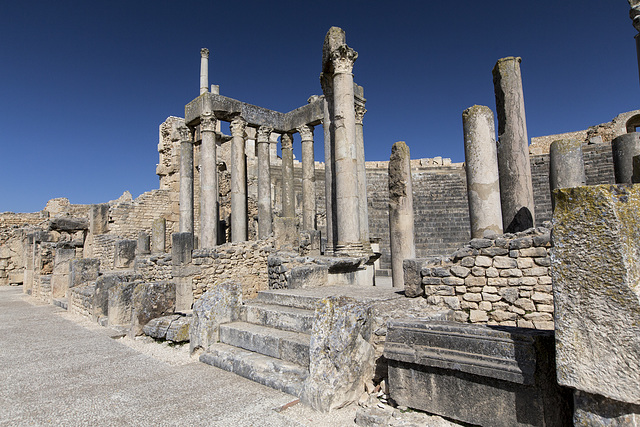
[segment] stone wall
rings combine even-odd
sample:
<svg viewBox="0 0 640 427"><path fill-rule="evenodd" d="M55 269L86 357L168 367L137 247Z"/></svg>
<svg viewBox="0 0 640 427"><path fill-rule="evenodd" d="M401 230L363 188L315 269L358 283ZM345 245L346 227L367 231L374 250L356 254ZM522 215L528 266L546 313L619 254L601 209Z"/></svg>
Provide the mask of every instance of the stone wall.
<svg viewBox="0 0 640 427"><path fill-rule="evenodd" d="M194 297L196 300L211 287L228 280L233 280L241 285L244 299L251 299L256 297L259 291L268 289L268 264L267 259L273 248L274 243L272 239L253 241L224 244L210 250L193 250L192 265L200 267L200 272L194 276L192 284Z"/></svg>
<svg viewBox="0 0 640 427"><path fill-rule="evenodd" d="M142 279L146 282L169 281L173 278L172 271L172 259L170 254L159 254L157 255L138 255L136 256L134 268L136 272L142 274Z"/></svg>
<svg viewBox="0 0 640 427"><path fill-rule="evenodd" d="M515 234L506 234L490 239L474 239L466 246L447 257L424 259L405 260L405 290L408 296L425 296L429 303L454 310L455 321L544 329L553 329L553 301L550 270L550 230L542 227Z"/></svg>
<svg viewBox="0 0 640 427"><path fill-rule="evenodd" d="M110 234L94 235L93 237L92 246L92 257L100 260L101 269L108 270L113 270L115 253L115 244L117 240L120 240L118 236Z"/></svg>
<svg viewBox="0 0 640 427"><path fill-rule="evenodd" d="M88 285L73 287L69 289L68 310L69 313L85 317L91 319L93 311L93 296L95 292L95 284L86 284Z"/></svg>

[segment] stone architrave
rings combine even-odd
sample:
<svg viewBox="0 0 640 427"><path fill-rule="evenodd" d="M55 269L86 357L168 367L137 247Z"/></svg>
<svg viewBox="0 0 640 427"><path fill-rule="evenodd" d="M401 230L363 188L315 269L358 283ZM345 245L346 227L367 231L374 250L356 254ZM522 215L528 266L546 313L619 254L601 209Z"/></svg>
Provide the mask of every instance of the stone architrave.
<svg viewBox="0 0 640 427"><path fill-rule="evenodd" d="M615 182L621 184L628 184L632 183L633 167L633 157L640 154L640 132L632 132L616 137L612 142L612 151L614 167Z"/></svg>
<svg viewBox="0 0 640 427"><path fill-rule="evenodd" d="M247 184L245 150L245 138L246 122L241 116L237 116L230 122L230 130L232 135L231 156L231 178L230 182L231 200L231 236L232 242L247 241L247 199L246 188Z"/></svg>
<svg viewBox="0 0 640 427"><path fill-rule="evenodd" d="M314 142L313 126L309 125L304 125L297 129L301 137L302 155L302 187L303 209L303 230L316 230L316 205L315 182Z"/></svg>
<svg viewBox="0 0 640 427"><path fill-rule="evenodd" d="M200 126L202 138L200 153L200 238L199 248L208 249L214 248L217 244L218 224L218 182L217 167L216 144L216 129L217 121L214 115L210 113L204 114L200 118Z"/></svg>
<svg viewBox="0 0 640 427"><path fill-rule="evenodd" d="M288 133L283 133L281 137L282 165L282 216L286 218L291 218L295 217L295 202L293 168L293 150L292 146L293 140L292 135Z"/></svg>
<svg viewBox="0 0 640 427"><path fill-rule="evenodd" d="M200 82L200 95L208 92L208 80L209 82L208 73L208 68L209 50L206 48L202 48L200 52L201 54Z"/></svg>
<svg viewBox="0 0 640 427"><path fill-rule="evenodd" d="M325 201L326 223L326 242L325 254L333 254L335 247L337 235L336 229L337 225L336 213L334 209L335 205L335 196L334 161L335 157L333 143L335 136L335 127L333 117L334 113L333 104L333 90L332 79L328 73L322 72L320 79L324 95L323 110L323 121L325 164Z"/></svg>
<svg viewBox="0 0 640 427"><path fill-rule="evenodd" d="M179 211L180 215L179 222L179 231L193 233L194 229L194 168L193 145L190 129L184 125L176 127L180 142L180 179L179 202Z"/></svg>
<svg viewBox="0 0 640 427"><path fill-rule="evenodd" d="M405 142L401 141L395 143L392 148L389 164L389 216L392 281L393 287L400 288L404 286L403 260L415 258L413 201L410 159L410 151Z"/></svg>
<svg viewBox="0 0 640 427"><path fill-rule="evenodd" d="M97 235L106 233L108 231L109 209L109 204L95 204L90 207L89 213L89 230L91 234Z"/></svg>
<svg viewBox="0 0 640 427"><path fill-rule="evenodd" d="M334 113L333 118L335 133L333 146L335 158L334 162L335 194L335 207L337 223L337 239L336 253L346 255L359 255L362 251L362 242L360 238L359 205L356 148L356 131L354 101L354 86L352 70L358 55L356 51L344 44L340 44L331 49L329 53L333 72L333 105ZM336 31L341 32L344 36L344 31L333 27L329 32Z"/></svg>
<svg viewBox="0 0 640 427"><path fill-rule="evenodd" d="M256 135L258 155L258 199L257 203L258 207L258 236L261 240L267 238L272 232L272 217L271 194L270 154L270 138L273 128L266 126L261 126L258 130Z"/></svg>
<svg viewBox="0 0 640 427"><path fill-rule="evenodd" d="M166 240L166 218L158 218L153 221L152 227L151 242L151 247L152 253L156 254L160 254L165 252Z"/></svg>
<svg viewBox="0 0 640 427"><path fill-rule="evenodd" d="M498 60L493 70L493 75L498 123L498 143L497 148L500 182L500 187L503 228L505 232L513 232L522 231L531 227L535 224L535 216L533 192L528 146L528 141L520 65L521 57L508 57Z"/></svg>
<svg viewBox="0 0 640 427"><path fill-rule="evenodd" d="M566 188L577 187L586 185L586 180L582 148L582 142L575 140L556 140L550 145L549 156L550 154L549 173L550 185L552 206L556 206L553 194L554 190L561 188Z"/></svg>
<svg viewBox="0 0 640 427"><path fill-rule="evenodd" d="M497 234L502 234L503 230L502 215L500 204L500 189L495 134L494 117L492 111L486 106L474 105L464 111L462 115L465 147L465 164L471 233L471 238L484 238L486 232Z"/></svg>
<svg viewBox="0 0 640 427"><path fill-rule="evenodd" d="M558 383L590 395L603 396L608 401L606 405L598 405L588 409L604 416L604 412L621 414L631 412L637 414L635 421L640 422L640 308L640 289L638 282L640 275L640 222L637 217L640 210L640 186L620 185L599 185L555 190L556 202L553 219L553 243L551 255L551 273L553 282L556 352Z"/></svg>
<svg viewBox="0 0 640 427"><path fill-rule="evenodd" d="M364 114L366 113L365 104L366 101L363 96L363 88L355 84L355 88L359 93L360 99L356 98L355 103L356 137L356 148L357 170L359 205L359 214L360 236L362 242L369 242L368 204L367 191L366 169L364 143L363 120Z"/></svg>

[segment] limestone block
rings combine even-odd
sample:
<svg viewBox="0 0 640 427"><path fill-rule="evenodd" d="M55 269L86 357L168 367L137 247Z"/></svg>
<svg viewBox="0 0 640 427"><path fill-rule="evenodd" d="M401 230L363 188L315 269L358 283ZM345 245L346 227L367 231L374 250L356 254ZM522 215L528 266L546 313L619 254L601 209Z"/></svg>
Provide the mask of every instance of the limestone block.
<svg viewBox="0 0 640 427"><path fill-rule="evenodd" d="M172 259L172 263L177 266L190 263L192 258L192 252L194 248L194 240L193 233L187 232L180 232L171 234L172 240L172 245L171 249Z"/></svg>
<svg viewBox="0 0 640 427"><path fill-rule="evenodd" d="M276 249L288 249L290 250L299 248L300 243L299 241L300 237L297 231L297 218L293 217L276 217L273 221L273 227Z"/></svg>
<svg viewBox="0 0 640 427"><path fill-rule="evenodd" d="M135 258L137 244L137 240L118 240L115 242L114 265L114 269L127 269L132 268Z"/></svg>
<svg viewBox="0 0 640 427"><path fill-rule="evenodd" d="M108 316L109 312L109 290L113 287L124 282L131 282L142 279L141 274L136 274L124 273L120 274L108 273L109 274L100 275L96 280L95 291L93 295L93 310L92 317L95 322L102 316Z"/></svg>
<svg viewBox="0 0 640 427"><path fill-rule="evenodd" d="M193 305L193 316L192 325L189 333L190 337L190 351L192 352L199 348L207 351L210 345L216 343L219 339L219 328L220 324L230 322L238 319L240 307L242 303L242 288L240 284L232 282L226 282L214 286L205 292Z"/></svg>
<svg viewBox="0 0 640 427"><path fill-rule="evenodd" d="M372 338L372 329L371 308L353 299L345 297L329 297L321 300L315 312L309 353L310 357L309 374L303 386L301 400L315 409L325 412L343 407L358 400L364 388L365 382L373 378L375 351L373 346L370 342Z"/></svg>
<svg viewBox="0 0 640 427"><path fill-rule="evenodd" d="M108 322L109 326L127 326L131 324L132 308L132 296L135 288L139 282L128 282L124 283L119 283L108 289Z"/></svg>
<svg viewBox="0 0 640 427"><path fill-rule="evenodd" d="M143 331L145 335L158 339L165 339L166 337L167 331L173 321L181 317L183 317L178 314L172 314L174 315L164 316L152 319L143 327Z"/></svg>
<svg viewBox="0 0 640 427"><path fill-rule="evenodd" d="M89 226L89 222L88 218L77 218L73 217L61 216L62 217L57 217L50 220L49 229L50 230L62 231L67 232L73 232L81 230L87 230Z"/></svg>
<svg viewBox="0 0 640 427"><path fill-rule="evenodd" d="M640 425L640 406L627 403L623 403L611 400L604 397L583 392L576 390L574 393L574 416L573 420L575 426L586 426L619 427L635 426Z"/></svg>
<svg viewBox="0 0 640 427"><path fill-rule="evenodd" d="M422 284L421 270L426 260L421 258L422 259L404 259L403 264L404 279L405 295L408 297L416 297L424 294L424 290Z"/></svg>
<svg viewBox="0 0 640 427"><path fill-rule="evenodd" d="M87 282L95 281L98 277L100 268L100 259L83 258L85 259L75 259L70 262L70 274L69 287L73 287L78 286Z"/></svg>
<svg viewBox="0 0 640 427"><path fill-rule="evenodd" d="M324 286L328 285L328 267L325 265L305 265L296 267L291 270L288 282L288 286L290 289L305 288L310 288Z"/></svg>
<svg viewBox="0 0 640 427"><path fill-rule="evenodd" d="M554 291L557 352L558 380L560 384L622 402L640 404L640 298L639 280L640 276L640 221L638 215L640 211L640 185L600 185L557 190L554 217L553 245L551 260Z"/></svg>
<svg viewBox="0 0 640 427"><path fill-rule="evenodd" d="M161 281L162 282L142 283L137 285L133 291L132 300L132 318L130 335L134 336L142 334L142 328L152 319L173 313L175 311L176 295L176 287L174 283Z"/></svg>

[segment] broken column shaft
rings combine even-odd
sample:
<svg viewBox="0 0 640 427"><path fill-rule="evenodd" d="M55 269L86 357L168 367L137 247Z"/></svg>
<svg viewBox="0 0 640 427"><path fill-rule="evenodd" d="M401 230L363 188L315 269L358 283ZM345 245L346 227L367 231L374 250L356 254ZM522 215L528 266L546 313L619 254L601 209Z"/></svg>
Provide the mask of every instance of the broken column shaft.
<svg viewBox="0 0 640 427"><path fill-rule="evenodd" d="M205 48L201 48L201 58L200 81L200 94L207 93L208 91L208 66L209 50Z"/></svg>
<svg viewBox="0 0 640 427"><path fill-rule="evenodd" d="M550 156L549 173L552 207L555 207L554 190L561 188L572 188L586 185L586 180L582 148L581 142L576 140L558 140L551 143L549 152Z"/></svg>
<svg viewBox="0 0 640 427"><path fill-rule="evenodd" d="M619 136L612 141L612 151L614 167L615 179L615 183L632 183L633 167L633 157L640 154L640 133L636 132L632 132Z"/></svg>

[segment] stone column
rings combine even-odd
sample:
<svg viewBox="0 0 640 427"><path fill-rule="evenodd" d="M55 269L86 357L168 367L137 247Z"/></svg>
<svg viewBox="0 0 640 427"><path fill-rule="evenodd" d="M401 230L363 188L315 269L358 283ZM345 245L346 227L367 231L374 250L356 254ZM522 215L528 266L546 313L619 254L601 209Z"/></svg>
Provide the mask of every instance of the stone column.
<svg viewBox="0 0 640 427"><path fill-rule="evenodd" d="M241 116L237 116L231 121L230 128L232 136L231 155L231 180L230 184L231 200L231 234L232 242L247 241L247 213L246 172L245 145L245 136L246 122Z"/></svg>
<svg viewBox="0 0 640 427"><path fill-rule="evenodd" d="M614 167L615 181L617 183L632 183L633 167L633 157L640 154L640 133L635 132L624 134L619 136L612 141L612 150Z"/></svg>
<svg viewBox="0 0 640 427"><path fill-rule="evenodd" d="M404 288L403 260L415 258L413 201L412 190L412 181L410 163L410 151L405 142L400 141L395 143L392 148L389 164L389 212L390 240L392 275L392 283L394 288Z"/></svg>
<svg viewBox="0 0 640 427"><path fill-rule="evenodd" d="M156 254L160 254L165 252L166 240L166 218L158 218L153 221L152 228L151 243L151 247L152 253Z"/></svg>
<svg viewBox="0 0 640 427"><path fill-rule="evenodd" d="M633 166L633 171L632 180L633 184L640 183L640 155L637 155L633 157L633 162L632 160Z"/></svg>
<svg viewBox="0 0 640 427"><path fill-rule="evenodd" d="M208 66L209 50L206 48L201 48L201 58L200 81L200 95L208 92Z"/></svg>
<svg viewBox="0 0 640 427"><path fill-rule="evenodd" d="M465 162L471 233L471 238L483 238L485 233L502 234L503 230L502 217L500 202L500 189L493 113L488 107L476 105L465 110L462 115L465 149Z"/></svg>
<svg viewBox="0 0 640 427"><path fill-rule="evenodd" d="M200 154L200 248L212 248L217 245L218 223L218 186L216 144L216 129L217 121L212 113L201 115L201 130L202 140Z"/></svg>
<svg viewBox="0 0 640 427"><path fill-rule="evenodd" d="M360 238L362 242L369 242L368 206L367 189L364 142L363 127L363 118L366 111L363 100L355 103L356 137L356 148L357 170L359 205ZM360 91L363 87L357 86Z"/></svg>
<svg viewBox="0 0 640 427"><path fill-rule="evenodd" d="M193 182L194 178L193 153L193 145L191 133L187 126L182 125L177 128L180 138L180 182L179 205L180 216L179 223L179 228L180 232L189 232L193 233L194 227L194 191Z"/></svg>
<svg viewBox="0 0 640 427"><path fill-rule="evenodd" d="M282 217L291 218L295 217L295 199L294 188L293 165L293 151L292 147L293 139L291 134L285 133L281 135L282 167Z"/></svg>
<svg viewBox="0 0 640 427"><path fill-rule="evenodd" d="M550 155L549 174L551 195L552 207L555 207L554 189L562 188L569 188L582 186L586 185L586 180L582 148L582 142L575 140L556 140L550 146Z"/></svg>
<svg viewBox="0 0 640 427"><path fill-rule="evenodd" d="M316 203L315 180L314 143L313 126L309 125L304 125L297 129L301 137L302 153L302 187L303 209L303 230L316 230Z"/></svg>
<svg viewBox="0 0 640 427"><path fill-rule="evenodd" d="M535 216L533 192L528 146L528 140L520 66L521 58L517 57L508 57L498 60L493 70L493 77L495 92L498 121L498 146L497 150L498 158L503 228L505 232L512 232L521 231L531 227L535 224Z"/></svg>
<svg viewBox="0 0 640 427"><path fill-rule="evenodd" d="M323 72L320 78L324 96L323 128L324 136L325 166L325 197L326 219L326 244L325 253L329 255L333 254L337 237L337 223L336 214L334 209L335 203L335 194L334 163L335 160L334 149L335 130L333 116L334 112L333 103L333 88L331 76Z"/></svg>
<svg viewBox="0 0 640 427"><path fill-rule="evenodd" d="M335 130L334 150L335 156L335 206L337 222L337 254L354 255L361 253L362 249L362 242L360 238L358 181L357 176L356 141L356 132L354 102L354 90L352 69L358 53L346 45L339 45L331 54L333 69L334 126Z"/></svg>
<svg viewBox="0 0 640 427"><path fill-rule="evenodd" d="M256 135L258 155L258 198L257 202L258 208L258 239L266 239L272 232L272 217L271 194L270 156L270 136L273 128L266 126L261 126L258 130Z"/></svg>

